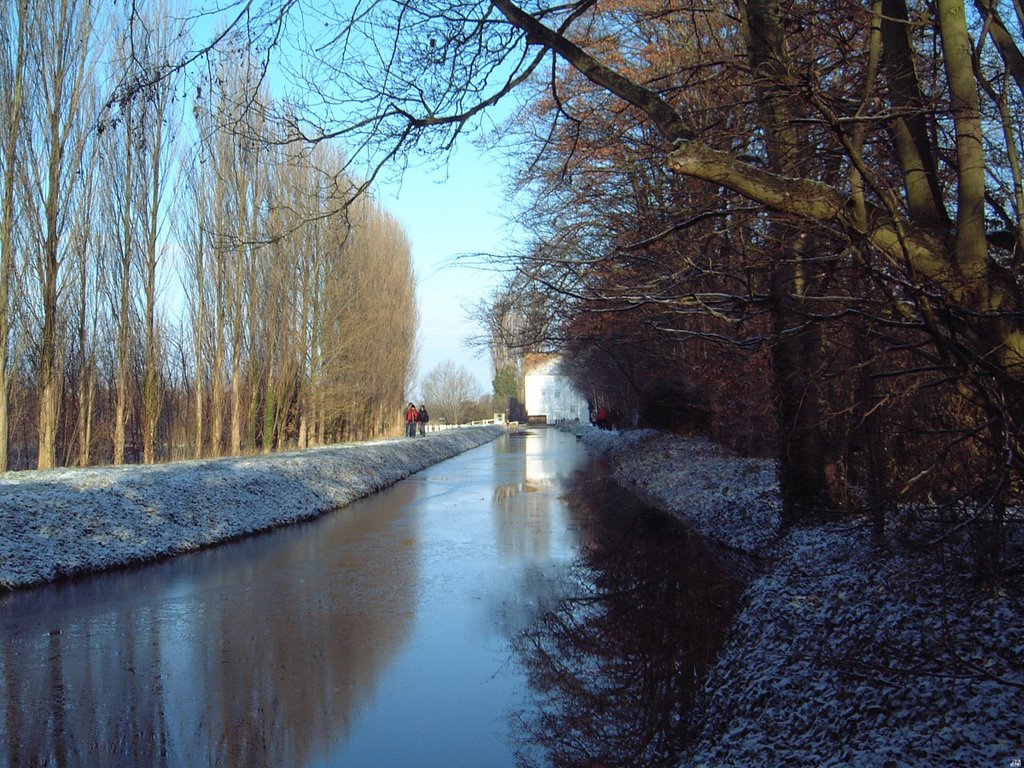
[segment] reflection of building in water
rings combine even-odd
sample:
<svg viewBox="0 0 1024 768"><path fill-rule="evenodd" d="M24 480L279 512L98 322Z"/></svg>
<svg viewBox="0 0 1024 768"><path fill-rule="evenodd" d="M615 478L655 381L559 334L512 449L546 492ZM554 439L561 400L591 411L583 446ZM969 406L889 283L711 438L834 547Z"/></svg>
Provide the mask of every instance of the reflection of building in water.
<svg viewBox="0 0 1024 768"><path fill-rule="evenodd" d="M577 420L585 422L589 417L586 399L573 385L568 377L561 372L561 358L556 355L528 354L525 359L524 373L525 405L529 421L537 423L552 423Z"/></svg>
<svg viewBox="0 0 1024 768"><path fill-rule="evenodd" d="M552 525L551 516L551 499L545 486L527 482L497 486L494 491L493 504L496 518L498 547L502 554L510 558L517 558L549 555L551 548Z"/></svg>
<svg viewBox="0 0 1024 768"><path fill-rule="evenodd" d="M344 510L324 520L138 570L109 573L0 598L0 768L31 765L106 766L307 766L345 740L358 712L372 696L382 672L408 639L415 613L419 563L414 530L394 536L404 508L419 490L415 484L400 484L352 510Z"/></svg>
<svg viewBox="0 0 1024 768"><path fill-rule="evenodd" d="M497 545L502 554L508 558L545 557L551 553L554 508L552 490L556 480L551 467L537 447L542 442L527 438L510 438L510 444L517 453L521 453L524 464L523 481L495 486L492 499L495 517Z"/></svg>

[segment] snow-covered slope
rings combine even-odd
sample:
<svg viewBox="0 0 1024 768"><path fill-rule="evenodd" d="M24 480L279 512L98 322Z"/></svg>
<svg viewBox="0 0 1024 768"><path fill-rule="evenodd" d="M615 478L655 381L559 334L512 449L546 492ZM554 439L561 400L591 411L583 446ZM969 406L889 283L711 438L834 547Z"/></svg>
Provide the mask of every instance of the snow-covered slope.
<svg viewBox="0 0 1024 768"><path fill-rule="evenodd" d="M438 462L496 438L504 429L496 426L446 431L421 438L347 444L266 456L183 462L161 465L18 472L0 476L0 588L21 587L71 575L144 561L193 550L213 543L320 515L371 493Z"/></svg>
<svg viewBox="0 0 1024 768"><path fill-rule="evenodd" d="M610 454L616 478L682 518L718 545L755 556L760 568L750 581L726 645L707 678L694 720L694 743L683 765L711 768L856 766L877 768L1019 766L1024 758L1024 601L1018 589L981 587L937 549L913 553L891 540L874 542L866 520L814 525L780 533L778 490L771 462L740 458L704 440L647 432L612 433L584 428L580 438Z"/></svg>

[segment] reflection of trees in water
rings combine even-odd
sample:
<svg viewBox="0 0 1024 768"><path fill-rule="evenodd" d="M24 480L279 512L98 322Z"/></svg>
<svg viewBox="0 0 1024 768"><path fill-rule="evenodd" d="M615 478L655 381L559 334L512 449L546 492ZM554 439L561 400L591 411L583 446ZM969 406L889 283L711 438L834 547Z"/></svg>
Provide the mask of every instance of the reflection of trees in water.
<svg viewBox="0 0 1024 768"><path fill-rule="evenodd" d="M533 698L532 709L520 713L520 764L562 766L676 766L685 745L689 711L700 684L722 641L739 595L739 584L726 576L701 544L672 518L642 507L634 498L608 481L576 482L567 500L585 538L584 555L570 572L560 601L517 637L515 647L529 674Z"/></svg>
<svg viewBox="0 0 1024 768"><path fill-rule="evenodd" d="M326 524L278 532L277 544L260 550L260 539L157 565L144 571L131 570L11 595L0 601L0 768L52 765L101 767L108 766L301 766L325 754L348 735L351 720L376 687L378 676L407 638L415 606L419 562L413 539L393 536L391 528L416 487L400 485L387 492L389 507L361 508L359 515L340 514ZM29 627L18 621L19 604L36 618ZM153 580L159 600L149 600L147 578ZM177 598L175 579L186 585Z"/></svg>

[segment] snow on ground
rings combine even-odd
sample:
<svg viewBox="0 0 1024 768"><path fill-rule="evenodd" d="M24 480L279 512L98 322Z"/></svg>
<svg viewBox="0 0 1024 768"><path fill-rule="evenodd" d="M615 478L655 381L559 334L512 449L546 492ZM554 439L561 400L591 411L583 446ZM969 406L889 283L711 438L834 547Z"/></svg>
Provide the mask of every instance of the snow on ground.
<svg viewBox="0 0 1024 768"><path fill-rule="evenodd" d="M708 441L644 431L616 433L583 428L580 438L610 455L618 482L641 490L646 497L690 522L706 537L730 551L747 551L759 564L717 663L710 672L694 719L695 741L684 766L875 766L882 768L921 766L1019 767L1024 756L1024 600L1019 593L979 588L968 577L953 571L938 553L912 553L892 542L873 543L867 525L850 522L801 527L780 535L778 490L772 463L735 457Z"/></svg>
<svg viewBox="0 0 1024 768"><path fill-rule="evenodd" d="M774 462L763 459L739 458L710 440L698 438L682 439L678 436L640 430L639 438L623 431L620 437L629 448L616 447L616 477L659 506L676 512L721 546L755 556L764 555L774 542L780 525L778 490ZM609 432L595 438L607 443ZM721 529L722 519L730 520L727 528Z"/></svg>
<svg viewBox="0 0 1024 768"><path fill-rule="evenodd" d="M179 462L160 465L17 472L0 475L0 588L22 587L71 575L141 562L192 550L232 538L313 517L345 505L438 462L496 438L505 428L498 426L452 430L421 437L329 446L298 452L240 458Z"/></svg>

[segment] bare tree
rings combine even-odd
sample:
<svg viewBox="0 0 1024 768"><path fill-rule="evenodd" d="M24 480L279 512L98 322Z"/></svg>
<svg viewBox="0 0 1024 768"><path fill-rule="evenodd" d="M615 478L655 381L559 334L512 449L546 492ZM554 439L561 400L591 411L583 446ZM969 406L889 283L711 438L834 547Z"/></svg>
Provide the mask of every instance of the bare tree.
<svg viewBox="0 0 1024 768"><path fill-rule="evenodd" d="M109 286L117 291L111 295L111 304L117 327L114 418L112 436L112 460L115 465L124 464L126 445L126 424L130 407L129 370L131 365L133 301L132 275L136 261L139 195L136 166L138 159L136 134L138 106L133 102L125 105L122 115L123 133L113 131L107 132L108 179L117 192L110 197L111 210L112 240L117 243L117 261L113 271L118 277L117 283Z"/></svg>
<svg viewBox="0 0 1024 768"><path fill-rule="evenodd" d="M2 172L0 195L0 472L7 471L9 464L9 396L10 391L9 354L11 319L11 284L15 258L14 235L19 158L23 156L26 135L25 124L26 83L29 49L29 32L31 25L28 0L11 3L0 15L0 41L4 54L0 61L0 134L2 141L0 148L0 165Z"/></svg>
<svg viewBox="0 0 1024 768"><path fill-rule="evenodd" d="M158 81L150 88L145 101L142 127L144 156L147 162L144 181L146 208L144 225L144 279L143 283L145 371L142 392L142 412L143 462L154 463L157 424L160 416L161 398L159 387L161 355L157 324L158 283L157 278L162 246L162 232L167 218L165 200L169 165L175 160L173 143L179 117L176 111L175 81L169 77ZM131 44L134 55L151 68L163 66L163 62L176 58L175 46L180 37L179 31L171 27L171 15L166 2L151 6L143 17L145 25L132 25L132 31L145 29L145 36Z"/></svg>
<svg viewBox="0 0 1024 768"><path fill-rule="evenodd" d="M325 393L324 418L339 438L371 437L398 428L396 405L408 389L417 321L410 244L396 222L369 200L361 199L351 207L347 221L337 221L328 234L323 293L321 300L323 389Z"/></svg>
<svg viewBox="0 0 1024 768"><path fill-rule="evenodd" d="M451 424L460 424L467 409L481 397L480 385L466 368L448 360L439 364L425 375L421 385L424 400L433 418L440 418Z"/></svg>
<svg viewBox="0 0 1024 768"><path fill-rule="evenodd" d="M74 352L77 357L77 388L75 404L77 412L77 464L83 468L92 462L93 422L97 383L97 350L101 307L100 288L102 281L97 253L103 241L102 218L92 214L100 208L98 200L102 175L99 159L100 145L98 141L90 141L83 165L82 202L71 232L72 271L77 282L77 291L73 301L77 335ZM96 92L93 88L91 92L95 100Z"/></svg>
<svg viewBox="0 0 1024 768"><path fill-rule="evenodd" d="M182 170L187 191L182 195L176 226L179 238L183 243L184 261L182 279L185 296L188 303L188 316L192 332L192 366L194 370L193 415L193 458L200 459L204 453L204 426L206 415L204 407L206 386L205 367L206 363L205 350L208 315L208 297L207 270L210 224L210 196L213 191L206 175L201 171L206 166L194 155L185 159ZM201 143L196 153L205 152Z"/></svg>
<svg viewBox="0 0 1024 768"><path fill-rule="evenodd" d="M224 452L225 418L229 401L225 368L230 363L232 367L231 431L229 445L237 452L241 437L241 360L243 289L241 264L237 263L243 254L245 241L239 237L245 197L237 192L247 184L237 164L237 135L231 130L238 113L238 86L241 80L229 59L212 69L205 79L193 107L200 135L201 148L199 158L203 171L198 180L200 184L210 184L203 206L208 208L208 216L194 222L199 229L193 244L201 246L212 264L200 272L208 280L213 324L209 328L210 370L210 455L219 456Z"/></svg>
<svg viewBox="0 0 1024 768"><path fill-rule="evenodd" d="M59 314L69 209L87 132L82 129L83 98L92 71L89 46L93 34L94 12L91 4L74 0L60 0L47 6L37 18L33 36L34 60L38 68L38 97L33 106L34 129L38 139L31 165L33 172L30 194L38 198L37 204L33 205L36 255L32 267L38 293L37 307L40 329L38 361L39 401L37 466L41 469L55 467L61 383L59 379L60 363Z"/></svg>

